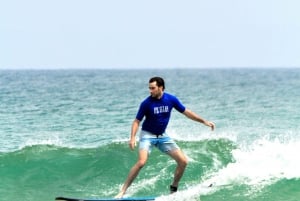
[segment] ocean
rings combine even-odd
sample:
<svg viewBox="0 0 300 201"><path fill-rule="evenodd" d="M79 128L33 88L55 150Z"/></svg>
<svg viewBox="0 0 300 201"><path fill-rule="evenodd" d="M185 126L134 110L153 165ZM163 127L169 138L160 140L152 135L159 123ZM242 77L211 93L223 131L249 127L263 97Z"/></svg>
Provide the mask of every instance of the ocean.
<svg viewBox="0 0 300 201"><path fill-rule="evenodd" d="M162 76L166 83L166 91L177 96L183 104L204 118L216 123L216 128L213 132L207 127L191 120L174 110L167 131L177 142L189 159L189 163L176 194L169 195L169 186L172 180L175 164L169 157L154 149L151 154L148 162L127 192L125 197L156 196L158 201L191 201L195 200L208 201L299 201L300 195L300 69L273 68L235 69L168 69L122 70L0 70L0 201L14 200L19 201L52 201L58 196L91 198L112 197L118 193L130 169L137 159L137 149L131 151L128 146L131 125L141 101L149 95L148 81L151 76Z"/></svg>

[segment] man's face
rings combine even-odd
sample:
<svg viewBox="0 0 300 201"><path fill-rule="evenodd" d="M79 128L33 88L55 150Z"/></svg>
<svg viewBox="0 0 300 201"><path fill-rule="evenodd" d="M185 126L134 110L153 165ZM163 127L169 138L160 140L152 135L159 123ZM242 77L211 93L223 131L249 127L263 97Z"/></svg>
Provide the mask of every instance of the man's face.
<svg viewBox="0 0 300 201"><path fill-rule="evenodd" d="M149 83L149 91L152 97L155 98L160 98L163 92L163 88L162 86L160 87L157 86L157 82L156 81L154 82Z"/></svg>

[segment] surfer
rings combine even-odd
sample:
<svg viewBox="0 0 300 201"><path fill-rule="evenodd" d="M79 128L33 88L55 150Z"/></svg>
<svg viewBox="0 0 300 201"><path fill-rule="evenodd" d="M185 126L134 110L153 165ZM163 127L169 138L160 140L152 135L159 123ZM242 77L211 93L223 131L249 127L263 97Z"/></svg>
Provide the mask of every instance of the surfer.
<svg viewBox="0 0 300 201"><path fill-rule="evenodd" d="M136 145L136 135L141 121L145 118L142 124L139 141L139 154L138 159L134 166L131 169L125 182L120 191L115 198L122 198L128 188L137 176L139 172L145 164L153 147L157 147L161 151L167 154L176 161L177 165L174 175L173 181L170 187L170 192L172 193L177 191L178 185L181 178L188 163L188 160L176 143L165 131L167 127L170 118L171 112L173 108L182 113L187 117L193 120L201 123L209 127L214 131L215 124L204 119L189 109L188 109L179 101L177 97L165 92L165 86L163 78L159 77L154 77L149 80L149 88L150 96L148 97L141 103L135 119L132 124L129 145L130 149L134 149Z"/></svg>

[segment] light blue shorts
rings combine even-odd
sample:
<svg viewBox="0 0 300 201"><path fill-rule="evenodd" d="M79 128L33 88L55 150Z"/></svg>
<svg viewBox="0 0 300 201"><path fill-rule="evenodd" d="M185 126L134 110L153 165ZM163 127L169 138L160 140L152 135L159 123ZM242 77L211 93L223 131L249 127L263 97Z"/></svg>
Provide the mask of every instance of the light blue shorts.
<svg viewBox="0 0 300 201"><path fill-rule="evenodd" d="M161 151L165 153L167 153L174 150L179 149L179 148L175 141L171 138L165 133L162 135L157 136L150 133L142 130L140 133L139 145L139 149L146 150L149 152L147 153L151 153L153 147L156 147Z"/></svg>

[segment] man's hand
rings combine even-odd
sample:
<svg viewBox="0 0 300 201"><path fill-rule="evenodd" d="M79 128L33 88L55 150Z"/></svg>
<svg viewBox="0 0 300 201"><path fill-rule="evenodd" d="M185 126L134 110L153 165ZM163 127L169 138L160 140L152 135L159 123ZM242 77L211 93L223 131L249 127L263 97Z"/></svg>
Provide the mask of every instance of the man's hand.
<svg viewBox="0 0 300 201"><path fill-rule="evenodd" d="M136 139L134 138L129 141L129 146L131 150L135 150L134 149L136 145Z"/></svg>
<svg viewBox="0 0 300 201"><path fill-rule="evenodd" d="M207 126L211 127L212 132L213 131L215 127L215 124L214 123L209 121L205 121L204 124Z"/></svg>

